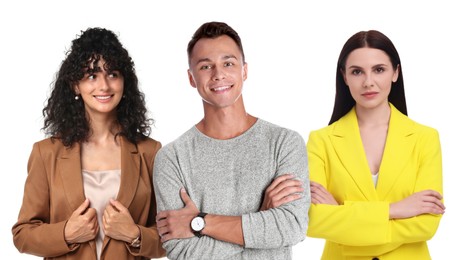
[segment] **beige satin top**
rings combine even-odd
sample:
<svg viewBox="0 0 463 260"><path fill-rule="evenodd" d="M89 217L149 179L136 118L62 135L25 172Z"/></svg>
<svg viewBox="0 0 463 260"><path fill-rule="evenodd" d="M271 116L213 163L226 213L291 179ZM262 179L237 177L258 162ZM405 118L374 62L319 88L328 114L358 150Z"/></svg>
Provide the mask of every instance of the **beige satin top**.
<svg viewBox="0 0 463 260"><path fill-rule="evenodd" d="M98 217L99 233L96 239L97 255L99 260L100 257L103 241L105 235L102 226L102 219L105 208L108 204L110 199L116 199L119 190L121 177L121 170L93 171L83 170L82 173L83 177L84 191L85 195L90 201L90 207L95 208Z"/></svg>

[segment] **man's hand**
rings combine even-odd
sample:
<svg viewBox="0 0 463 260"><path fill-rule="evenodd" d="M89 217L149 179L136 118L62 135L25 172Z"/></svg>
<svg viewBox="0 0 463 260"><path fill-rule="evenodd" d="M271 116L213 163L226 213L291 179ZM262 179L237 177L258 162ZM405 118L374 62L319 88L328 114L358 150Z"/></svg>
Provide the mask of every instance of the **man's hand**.
<svg viewBox="0 0 463 260"><path fill-rule="evenodd" d="M192 219L198 215L199 211L194 203L191 199L186 192L186 191L183 187L180 191L181 198L185 205L183 209L162 211L157 214L156 218L157 224L157 228L158 232L161 237L161 241L164 242L173 239L185 238L189 238L194 236L190 225Z"/></svg>
<svg viewBox="0 0 463 260"><path fill-rule="evenodd" d="M294 175L290 174L285 174L275 178L265 191L264 200L261 206L260 211L268 210L269 209L278 207L282 205L296 200L301 198L301 194L304 190L302 186L303 184L301 181L294 179Z"/></svg>

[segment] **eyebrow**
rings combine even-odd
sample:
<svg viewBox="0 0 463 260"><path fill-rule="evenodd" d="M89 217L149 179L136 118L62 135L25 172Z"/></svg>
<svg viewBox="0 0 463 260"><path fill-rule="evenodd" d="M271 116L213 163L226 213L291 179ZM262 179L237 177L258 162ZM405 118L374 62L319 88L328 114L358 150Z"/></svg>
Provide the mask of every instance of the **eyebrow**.
<svg viewBox="0 0 463 260"><path fill-rule="evenodd" d="M229 55L225 55L220 59L224 60L233 59L237 60L236 56L231 54ZM204 58L200 59L195 63L198 64L202 62L209 62L213 61L209 58Z"/></svg>
<svg viewBox="0 0 463 260"><path fill-rule="evenodd" d="M363 67L355 65L353 65L347 68L348 69L363 69ZM389 65L385 64L380 63L380 64L373 65L372 68L374 68L383 66L387 66Z"/></svg>

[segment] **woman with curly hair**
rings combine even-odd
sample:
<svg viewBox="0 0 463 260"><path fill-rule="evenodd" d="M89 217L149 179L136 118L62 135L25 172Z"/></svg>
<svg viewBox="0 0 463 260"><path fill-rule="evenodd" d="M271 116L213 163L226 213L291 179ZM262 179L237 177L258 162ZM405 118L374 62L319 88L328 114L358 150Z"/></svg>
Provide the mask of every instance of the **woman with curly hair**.
<svg viewBox="0 0 463 260"><path fill-rule="evenodd" d="M150 138L152 119L148 118L144 95L139 89L133 61L114 33L104 28L89 28L73 41L71 48L61 65L43 113L44 119L44 131L48 137L34 144L28 163L28 175L25 185L23 201L17 222L12 229L14 244L20 252L40 256L46 259L146 259L165 256L155 224L156 206L152 182L154 158L162 144Z"/></svg>

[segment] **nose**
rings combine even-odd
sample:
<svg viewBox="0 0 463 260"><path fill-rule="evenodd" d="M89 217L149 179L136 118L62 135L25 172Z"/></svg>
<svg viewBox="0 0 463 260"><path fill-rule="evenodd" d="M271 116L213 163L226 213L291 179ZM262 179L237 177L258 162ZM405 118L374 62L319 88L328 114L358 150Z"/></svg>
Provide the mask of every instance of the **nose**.
<svg viewBox="0 0 463 260"><path fill-rule="evenodd" d="M108 77L100 77L100 79L99 86L98 86L100 90L105 91L107 91L110 87L110 83Z"/></svg>
<svg viewBox="0 0 463 260"><path fill-rule="evenodd" d="M364 88L372 87L374 84L373 85L374 79L373 81L372 74L370 73L365 73L365 79L363 85Z"/></svg>
<svg viewBox="0 0 463 260"><path fill-rule="evenodd" d="M224 69L219 66L215 66L213 69L212 79L215 81L217 81L221 80L225 78L225 74L223 70Z"/></svg>

